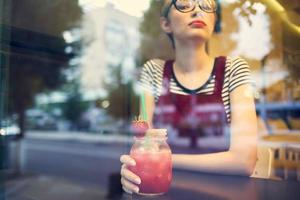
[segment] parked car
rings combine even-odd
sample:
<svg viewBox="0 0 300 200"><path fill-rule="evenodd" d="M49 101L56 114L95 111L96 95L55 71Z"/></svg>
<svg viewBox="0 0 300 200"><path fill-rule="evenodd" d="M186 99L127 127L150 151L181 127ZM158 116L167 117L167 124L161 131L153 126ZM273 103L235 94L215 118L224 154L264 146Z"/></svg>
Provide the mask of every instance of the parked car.
<svg viewBox="0 0 300 200"><path fill-rule="evenodd" d="M36 109L26 110L26 125L27 129L32 130L57 130L58 128L57 122L58 120L53 116L52 115L41 110Z"/></svg>
<svg viewBox="0 0 300 200"><path fill-rule="evenodd" d="M16 122L15 122L11 120L6 119L6 120L1 121L0 131L0 135L3 136L16 136L20 134L20 129Z"/></svg>

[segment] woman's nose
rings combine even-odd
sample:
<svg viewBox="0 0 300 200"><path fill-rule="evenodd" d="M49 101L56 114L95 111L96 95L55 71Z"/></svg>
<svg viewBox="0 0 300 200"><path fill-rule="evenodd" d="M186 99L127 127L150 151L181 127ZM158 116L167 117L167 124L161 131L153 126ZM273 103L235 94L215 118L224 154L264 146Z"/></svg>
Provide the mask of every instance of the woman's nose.
<svg viewBox="0 0 300 200"><path fill-rule="evenodd" d="M196 8L191 12L191 16L194 17L203 17L204 11L203 12L198 4L194 7Z"/></svg>

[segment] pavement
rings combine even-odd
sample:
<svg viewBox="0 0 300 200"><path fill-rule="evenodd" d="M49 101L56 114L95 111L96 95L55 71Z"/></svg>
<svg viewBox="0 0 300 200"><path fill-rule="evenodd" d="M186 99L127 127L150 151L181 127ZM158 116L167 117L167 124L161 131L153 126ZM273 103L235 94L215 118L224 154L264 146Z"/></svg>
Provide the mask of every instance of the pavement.
<svg viewBox="0 0 300 200"><path fill-rule="evenodd" d="M114 143L127 143L125 144L132 143L132 140L133 142L132 136L116 134L102 134L83 132L75 132L67 131L69 132L63 131L28 131L25 135L26 138L35 139L43 139L48 140L46 139L55 140L64 140L64 141L68 140L84 142L97 143L107 143L105 144Z"/></svg>
<svg viewBox="0 0 300 200"><path fill-rule="evenodd" d="M70 175L63 176L60 174L54 175L50 173L46 173L35 171L22 171L22 174L18 173L16 169L11 169L4 171L0 171L0 178L4 174L5 179L4 184L4 193L1 194L1 188L0 191L0 200L86 200L119 199L122 190L115 185L120 179L116 174L112 178L114 179L113 183L109 182L110 185L106 184L99 184L95 181L78 180L80 177L76 180L76 178L72 179L66 178ZM116 145L121 144L128 144L132 143L132 137L119 135L107 135L78 132L31 131L26 133L25 138L25 147L31 151L34 150L45 152L52 152L53 155L69 156L66 160L75 156L82 158L93 160L93 165L97 165L96 159L99 157L108 157L106 158L117 157L110 150L101 152L93 146L101 143L107 145L107 148L112 148ZM65 141L74 141L83 142L80 147L80 151L72 150L73 146L65 146L59 143ZM80 170L92 170L86 173L95 174L95 170L87 168L83 168ZM52 141L58 146L51 146L51 144L47 144L46 141ZM45 143L31 143L32 139L35 141L45 141ZM110 191L111 183L113 188L118 189L118 191ZM115 196L109 196L109 193L118 194ZM72 161L72 165L77 164ZM110 143L116 144L111 146ZM79 163L84 161L78 160ZM38 162L45 162L42 160ZM48 163L43 164L47 166Z"/></svg>
<svg viewBox="0 0 300 200"><path fill-rule="evenodd" d="M87 132L82 132L60 131L33 131L29 130L25 135L26 138L33 139L51 140L64 141L75 141L93 143L117 144L132 144L134 141L132 135L122 135L118 133L110 134L103 134ZM184 137L176 137L169 135L168 138L168 143L172 145L175 151L172 152L177 152L193 153L194 149L186 148L190 146L190 138ZM222 150L226 146L220 146L220 140L225 144L225 138L215 137L209 137L207 138L198 138L197 144L203 148L210 148L212 147L217 149L221 148Z"/></svg>

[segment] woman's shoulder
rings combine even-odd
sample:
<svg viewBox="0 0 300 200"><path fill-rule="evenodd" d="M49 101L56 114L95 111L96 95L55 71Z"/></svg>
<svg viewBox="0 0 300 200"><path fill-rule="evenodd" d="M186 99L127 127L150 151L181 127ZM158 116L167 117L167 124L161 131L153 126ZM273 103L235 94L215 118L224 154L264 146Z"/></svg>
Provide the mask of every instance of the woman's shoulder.
<svg viewBox="0 0 300 200"><path fill-rule="evenodd" d="M240 64L244 64L248 65L247 61L243 58L239 56L226 56L226 63L232 66L234 66Z"/></svg>
<svg viewBox="0 0 300 200"><path fill-rule="evenodd" d="M164 65L166 61L161 59L155 58L156 59L151 59L145 62L143 66L143 70L146 71L153 73L162 73L164 66Z"/></svg>
<svg viewBox="0 0 300 200"><path fill-rule="evenodd" d="M154 59L147 60L144 64L144 66L157 67L163 67L165 62L167 61L158 58L154 58Z"/></svg>
<svg viewBox="0 0 300 200"><path fill-rule="evenodd" d="M163 73L163 70L165 61L161 59L151 59L147 61L146 61L143 66L142 69L140 76L140 80L141 86L146 90L152 94L156 96L158 95L157 90L158 92L158 89L161 85Z"/></svg>
<svg viewBox="0 0 300 200"><path fill-rule="evenodd" d="M227 57L226 65L227 69L225 75L227 78L229 90L230 92L232 91L240 85L248 83L253 84L253 81L251 77L251 73L250 68L246 60L241 57L237 56L235 57Z"/></svg>
<svg viewBox="0 0 300 200"><path fill-rule="evenodd" d="M228 75L232 75L231 76L238 71L243 70L250 70L249 66L247 62L244 58L237 56L234 57L228 56L226 58L226 73L227 71Z"/></svg>

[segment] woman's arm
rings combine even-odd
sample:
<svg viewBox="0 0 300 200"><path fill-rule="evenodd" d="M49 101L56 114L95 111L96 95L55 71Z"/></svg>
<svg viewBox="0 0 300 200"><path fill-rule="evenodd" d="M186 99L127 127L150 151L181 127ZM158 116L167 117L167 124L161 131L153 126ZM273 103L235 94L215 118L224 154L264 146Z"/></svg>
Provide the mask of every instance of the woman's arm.
<svg viewBox="0 0 300 200"><path fill-rule="evenodd" d="M217 153L196 155L182 154L173 154L173 165L178 168L195 170L212 173L233 174L245 175L249 176L252 174L256 161L256 150L257 128L257 123L253 93L251 84L244 84L234 89L230 94L231 116L231 142L229 151ZM143 94L145 98L145 102L148 122L150 127L152 127L153 112L155 104L154 101L154 96L150 92L144 91Z"/></svg>
<svg viewBox="0 0 300 200"><path fill-rule="evenodd" d="M256 150L257 128L257 123L253 93L250 84L244 84L235 89L230 93L231 115L231 142L229 151L217 153L198 155L177 154L173 155L173 165L178 168L194 170L212 173L243 175L250 176L254 169L256 161Z"/></svg>

